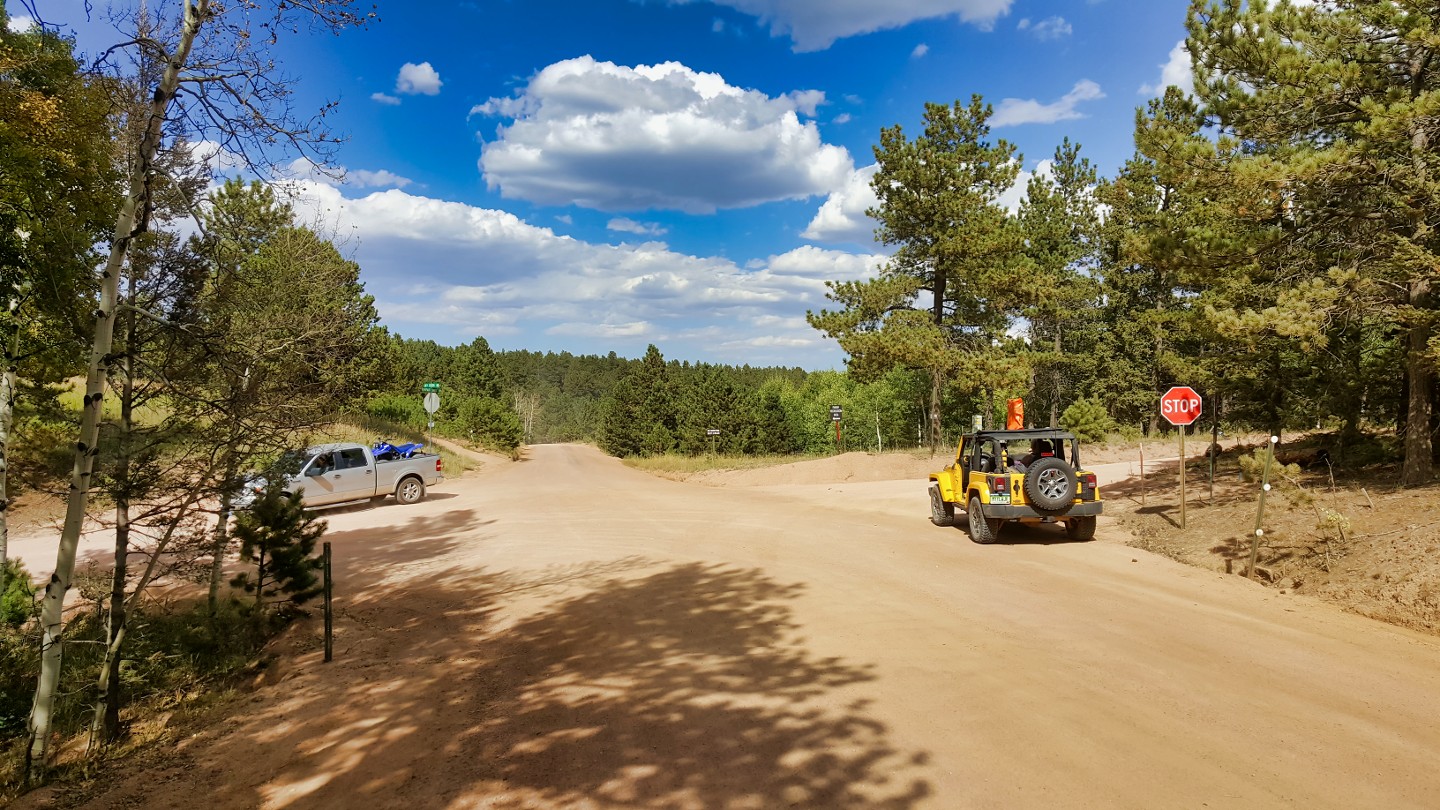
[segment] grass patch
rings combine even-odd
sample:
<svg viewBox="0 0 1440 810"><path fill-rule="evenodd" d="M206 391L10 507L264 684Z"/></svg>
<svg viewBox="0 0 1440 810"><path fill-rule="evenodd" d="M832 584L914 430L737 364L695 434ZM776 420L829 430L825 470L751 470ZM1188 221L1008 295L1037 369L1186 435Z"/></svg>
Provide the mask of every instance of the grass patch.
<svg viewBox="0 0 1440 810"><path fill-rule="evenodd" d="M121 688L125 699L120 721L130 735L106 753L107 758L123 757L146 747L165 735L169 718L178 718L203 708L229 692L236 680L262 664L262 649L294 616L273 614L260 621L229 603L212 617L204 603L175 604L147 603L133 615L121 670ZM59 756L50 777L59 783L84 778L90 766L78 759L93 711L96 683L103 658L104 618L93 609L72 619L66 629L65 660L53 726L62 741L51 749ZM0 681L11 699L0 705L0 803L22 792L25 722L39 667L39 638L34 623L21 628L0 627Z"/></svg>
<svg viewBox="0 0 1440 810"><path fill-rule="evenodd" d="M657 456L629 457L621 460L625 465L644 472L659 475L685 475L713 471L747 470L764 468L822 458L827 456L809 455L725 455L721 454L693 456L677 454L666 454Z"/></svg>

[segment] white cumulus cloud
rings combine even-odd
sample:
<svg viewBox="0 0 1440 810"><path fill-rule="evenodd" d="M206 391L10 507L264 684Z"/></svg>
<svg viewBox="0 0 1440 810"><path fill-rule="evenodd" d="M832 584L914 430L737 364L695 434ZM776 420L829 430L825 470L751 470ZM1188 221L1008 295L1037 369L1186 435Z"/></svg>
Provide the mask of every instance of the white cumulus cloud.
<svg viewBox="0 0 1440 810"><path fill-rule="evenodd" d="M1155 96L1163 94L1166 87L1175 86L1187 94L1193 94L1194 90L1191 58L1183 40L1179 40L1169 52L1167 60L1161 67L1161 74L1157 84L1143 84L1139 91L1142 95Z"/></svg>
<svg viewBox="0 0 1440 810"><path fill-rule="evenodd" d="M1086 78L1075 84L1071 91L1056 101L1047 104L1034 99L1005 98L996 107L989 124L994 127L1000 127L1039 123L1045 124L1085 117L1076 108L1081 102L1102 99L1105 95L1098 84Z"/></svg>
<svg viewBox="0 0 1440 810"><path fill-rule="evenodd" d="M387 326L404 335L459 342L481 333L498 346L640 355L649 341L661 345L669 356L717 362L831 367L839 363L839 349L806 324L799 313L824 306L825 280L865 278L877 272L882 256L807 246L740 265L726 258L688 255L654 242L615 245L584 242L526 222L511 213L430 198L391 188L350 200L336 186L303 179L292 184L302 219L323 221L350 250ZM766 337L768 345L754 344L758 334Z"/></svg>
<svg viewBox="0 0 1440 810"><path fill-rule="evenodd" d="M900 28L920 20L954 17L988 31L998 18L1008 13L1013 0L838 0L708 0L714 4L725 6L755 17L775 36L788 36L794 44L794 50L802 52L824 50L838 39L884 30ZM678 3L695 2L699 0L671 0Z"/></svg>
<svg viewBox="0 0 1440 810"><path fill-rule="evenodd" d="M7 27L9 31L17 33L22 33L29 30L34 24L34 19L27 15L16 15L9 18L7 22Z"/></svg>
<svg viewBox="0 0 1440 810"><path fill-rule="evenodd" d="M381 92L377 92L372 94L370 98L374 101L381 104L390 106L399 105L402 101L397 97Z"/></svg>
<svg viewBox="0 0 1440 810"><path fill-rule="evenodd" d="M438 73L428 61L417 64L413 63L406 63L400 69L396 80L395 91L400 94L413 95L437 95L443 83Z"/></svg>
<svg viewBox="0 0 1440 810"><path fill-rule="evenodd" d="M877 251L883 248L874 241L874 231L879 224L865 212L880 205L871 183L878 167L875 163L855 170L842 188L831 194L822 205L801 236L806 239L831 244L845 243L868 246ZM997 203L1012 214L1018 211L1030 179L1037 174L1047 176L1051 175L1053 160L1040 160L1034 173L1021 168L1013 185L998 197Z"/></svg>
<svg viewBox="0 0 1440 810"><path fill-rule="evenodd" d="M1070 35L1073 30L1071 24L1062 17L1058 16L1052 16L1034 23L1028 18L1021 19L1017 26L1018 30L1027 31L1036 38L1042 41L1049 40L1056 40Z"/></svg>
<svg viewBox="0 0 1440 810"><path fill-rule="evenodd" d="M412 184L412 180L387 170L362 170L348 170L345 175L347 182L352 185L362 188L384 188L388 187L403 188Z"/></svg>
<svg viewBox="0 0 1440 810"><path fill-rule="evenodd" d="M854 170L843 186L831 194L826 200L801 236L807 239L830 243L846 243L869 244L874 242L875 221L866 215L867 210L878 205L878 199L871 185L871 181L878 168L877 163Z"/></svg>
<svg viewBox="0 0 1440 810"><path fill-rule="evenodd" d="M292 161L283 171L284 176L291 180L306 180L328 185L342 184L357 188L401 188L410 185L413 181L388 170L349 169L343 166L321 167L306 157L301 157Z"/></svg>
<svg viewBox="0 0 1440 810"><path fill-rule="evenodd" d="M920 43L911 51L911 59L918 59L923 57L929 53L929 46L924 43Z"/></svg>
<svg viewBox="0 0 1440 810"><path fill-rule="evenodd" d="M605 211L672 210L700 213L828 193L843 183L853 164L845 148L823 143L815 122L800 118L813 116L825 97L818 91L799 91L775 97L729 85L720 75L693 70L676 62L626 68L586 56L553 64L540 71L514 98L493 98L473 108L471 113L511 118L483 148L479 164L488 185L506 197L553 205L576 205Z"/></svg>
<svg viewBox="0 0 1440 810"><path fill-rule="evenodd" d="M618 217L610 220L607 224L607 230L649 236L663 236L668 230L656 223L648 223L640 222L624 217Z"/></svg>

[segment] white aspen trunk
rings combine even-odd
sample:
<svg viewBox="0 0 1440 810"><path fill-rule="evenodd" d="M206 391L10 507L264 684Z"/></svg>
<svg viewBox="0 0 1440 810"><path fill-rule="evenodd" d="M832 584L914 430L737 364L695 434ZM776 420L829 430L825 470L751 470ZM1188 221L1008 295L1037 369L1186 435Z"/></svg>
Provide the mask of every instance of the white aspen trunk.
<svg viewBox="0 0 1440 810"><path fill-rule="evenodd" d="M63 603L72 582L78 543L84 522L98 439L104 389L111 359L121 271L149 201L152 166L163 139L163 125L169 105L180 85L180 71L187 63L199 29L209 14L209 0L185 0L180 38L150 102L149 119L139 149L128 192L121 205L106 265L102 273L100 296L85 387L79 436L75 450L66 514L58 549L55 571L47 583L41 605L41 667L29 722L29 744L26 757L27 779L34 784L43 774L48 758L54 707L62 666Z"/></svg>

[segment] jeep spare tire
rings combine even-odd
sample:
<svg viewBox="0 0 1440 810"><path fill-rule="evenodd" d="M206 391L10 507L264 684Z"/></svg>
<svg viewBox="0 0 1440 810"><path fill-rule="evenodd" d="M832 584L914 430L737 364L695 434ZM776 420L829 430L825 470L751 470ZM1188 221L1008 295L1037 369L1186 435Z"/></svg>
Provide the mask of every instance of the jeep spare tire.
<svg viewBox="0 0 1440 810"><path fill-rule="evenodd" d="M1037 460L1027 468L1023 480L1023 491L1027 501L1040 514L1057 515L1067 512L1072 504L1077 490L1077 476L1073 467L1060 457L1046 457Z"/></svg>

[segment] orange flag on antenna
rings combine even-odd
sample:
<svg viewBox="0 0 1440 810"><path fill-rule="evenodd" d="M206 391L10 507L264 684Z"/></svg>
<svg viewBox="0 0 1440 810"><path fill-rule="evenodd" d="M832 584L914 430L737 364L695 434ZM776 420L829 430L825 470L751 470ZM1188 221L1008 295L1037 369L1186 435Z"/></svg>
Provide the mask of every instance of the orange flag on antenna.
<svg viewBox="0 0 1440 810"><path fill-rule="evenodd" d="M1024 407L1022 398L1014 398L1007 401L1007 429L1012 430L1024 429Z"/></svg>

